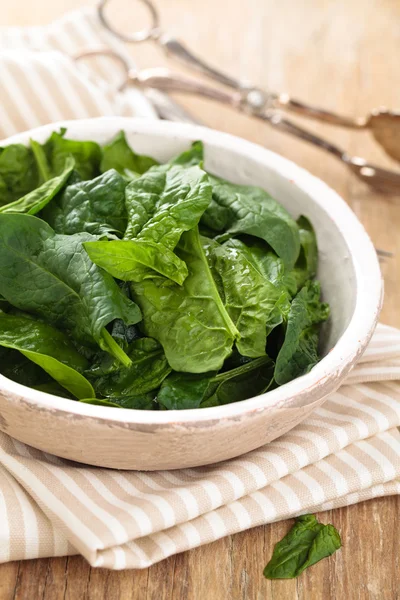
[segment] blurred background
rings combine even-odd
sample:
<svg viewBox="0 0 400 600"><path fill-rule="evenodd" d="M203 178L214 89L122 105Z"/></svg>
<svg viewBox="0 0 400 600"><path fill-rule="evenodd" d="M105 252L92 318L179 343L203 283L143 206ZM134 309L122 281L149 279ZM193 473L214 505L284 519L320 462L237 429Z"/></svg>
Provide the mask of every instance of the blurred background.
<svg viewBox="0 0 400 600"><path fill-rule="evenodd" d="M183 41L199 55L224 70L273 91L285 91L297 98L351 116L365 116L372 108L385 105L393 109L400 108L398 55L400 39L400 3L396 0L246 0L204 0L200 3L189 0L156 0L162 28ZM356 179L334 158L302 142L222 106L205 100L176 96L185 107L205 125L237 135L266 146L303 166L337 190L350 204L366 226L376 246L397 253L390 266L383 265L387 292L394 291L395 279L399 272L400 241L397 232L400 221L400 199L378 196ZM14 0L2 3L1 26L45 25L68 11L83 7L81 0ZM373 141L370 134L302 121L309 129L339 144L353 154L360 155L382 166L398 168ZM148 24L146 12L136 0L112 0L106 8L111 22L127 33ZM127 46L139 68L168 65L176 69L176 63L171 63L153 43L147 43ZM396 293L388 293L384 311L391 309L391 325L400 325L400 314L395 318Z"/></svg>

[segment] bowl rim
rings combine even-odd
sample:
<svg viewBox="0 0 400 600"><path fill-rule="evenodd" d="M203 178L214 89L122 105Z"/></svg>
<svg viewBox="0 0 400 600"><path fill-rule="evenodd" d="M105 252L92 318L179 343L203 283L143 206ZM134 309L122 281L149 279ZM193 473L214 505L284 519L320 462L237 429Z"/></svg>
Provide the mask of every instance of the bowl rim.
<svg viewBox="0 0 400 600"><path fill-rule="evenodd" d="M282 408L293 398L313 396L316 390L320 391L319 397L324 396L336 389L339 374L349 368L366 347L376 326L383 299L383 283L377 255L371 240L360 221L339 194L318 178L291 161L265 148L236 136L201 126L183 123L122 117L102 117L98 118L56 122L20 133L3 140L1 144L21 143L26 144L30 138L45 138L53 131L63 127L72 138L83 134L89 140L105 134L111 136L123 129L132 134L153 135L166 138L171 137L190 142L198 139L216 148L227 149L267 165L313 199L330 217L344 238L353 262L355 276L356 298L353 315L347 327L332 350L308 373L270 392L242 401L215 407L179 410L153 411L125 409L80 403L35 390L12 381L0 374L0 393L5 394L8 400L21 399L41 410L50 410L69 415L74 415L126 426L141 425L156 426L210 424L221 419L236 418L278 406Z"/></svg>

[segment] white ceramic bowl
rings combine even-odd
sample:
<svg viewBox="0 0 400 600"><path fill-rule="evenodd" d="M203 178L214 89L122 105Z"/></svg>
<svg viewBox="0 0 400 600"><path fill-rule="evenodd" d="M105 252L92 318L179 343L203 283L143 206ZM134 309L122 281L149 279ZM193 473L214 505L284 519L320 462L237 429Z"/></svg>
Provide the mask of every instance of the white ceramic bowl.
<svg viewBox="0 0 400 600"><path fill-rule="evenodd" d="M130 143L135 150L164 161L187 148L193 140L202 139L205 145L205 166L208 170L237 183L258 185L266 189L296 217L303 214L310 218L316 230L320 252L318 277L321 281L324 297L330 303L332 316L323 333L323 358L308 374L266 394L243 401L218 407L180 411L140 411L89 405L60 398L30 389L0 376L0 429L15 438L45 451L76 461L113 468L146 470L171 469L209 464L237 456L261 446L288 431L303 419L340 385L349 370L364 350L376 325L382 301L382 281L376 253L365 230L345 202L321 181L291 162L259 146L223 133L192 125L119 118L103 118L62 123L67 129L67 137L93 140L104 143L120 130L125 130ZM43 142L53 130L59 130L59 122L20 134L5 141L1 145L18 142L28 144L30 138Z"/></svg>

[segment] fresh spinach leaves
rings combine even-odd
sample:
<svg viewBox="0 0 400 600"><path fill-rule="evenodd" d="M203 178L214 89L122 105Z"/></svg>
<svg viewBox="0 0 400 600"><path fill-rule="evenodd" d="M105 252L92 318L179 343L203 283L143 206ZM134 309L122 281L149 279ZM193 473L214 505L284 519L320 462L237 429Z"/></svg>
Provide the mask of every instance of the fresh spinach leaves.
<svg viewBox="0 0 400 600"><path fill-rule="evenodd" d="M94 239L90 234L80 233L73 236L58 235L43 220L27 215L0 214L0 294L11 304L19 309L39 316L60 329L68 331L83 344L97 343L101 348L110 352L129 367L130 360L114 341L105 327L117 317L129 324L137 323L141 317L139 308L124 295L112 277L92 263L83 247L83 243Z"/></svg>
<svg viewBox="0 0 400 600"><path fill-rule="evenodd" d="M203 144L199 141L164 165L132 150L123 131L103 147L90 140L71 140L63 128L44 143L31 140L28 148L17 143L0 149L0 373L37 390L98 405L143 410L204 408L244 400L308 372L318 360L320 325L329 315L329 307L321 301L319 284L313 280L317 271L318 253L315 231L306 216L296 220L264 190L256 187L231 183L206 172L203 167Z"/></svg>
<svg viewBox="0 0 400 600"><path fill-rule="evenodd" d="M268 579L288 579L297 577L307 568L318 562L324 558L328 557L341 547L341 539L339 534L335 527L330 524L326 525L319 523L314 515L309 514L298 517L294 525L284 538L275 545L272 558L264 569L264 576Z"/></svg>

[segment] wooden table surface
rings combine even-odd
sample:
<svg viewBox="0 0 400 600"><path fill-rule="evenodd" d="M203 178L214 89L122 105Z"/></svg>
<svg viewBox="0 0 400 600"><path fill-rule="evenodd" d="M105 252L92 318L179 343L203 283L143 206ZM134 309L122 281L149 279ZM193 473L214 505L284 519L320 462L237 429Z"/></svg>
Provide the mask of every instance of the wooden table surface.
<svg viewBox="0 0 400 600"><path fill-rule="evenodd" d="M261 574L274 545L287 531L290 523L284 522L257 528L171 558L146 570L117 572L93 569L80 557L40 560L0 565L0 600L33 600L101 600L295 600L394 600L400 598L400 498L390 497L320 514L322 522L333 522L342 534L343 548L335 556L318 564L293 581L266 581ZM399 109L399 89L400 3L396 0L252 0L205 0L198 2L183 0L158 0L163 26L182 38L201 54L226 70L274 90L286 91L298 97L350 115L365 115L370 108L383 105ZM399 297L400 293L400 199L379 196L359 182L335 159L313 148L214 104L192 99L184 103L208 125L257 142L293 160L324 180L347 200L366 227L377 247L394 252L396 256L382 265L386 288L382 322L400 327ZM1 6L1 25L46 24L69 8L78 8L82 0L13 0ZM351 152L389 166L390 162L367 134L335 129L311 123L311 129L341 144ZM163 65L165 60L154 47L147 44L132 48L140 66ZM135 5L134 0L115 0L116 22L129 23L128 16Z"/></svg>

